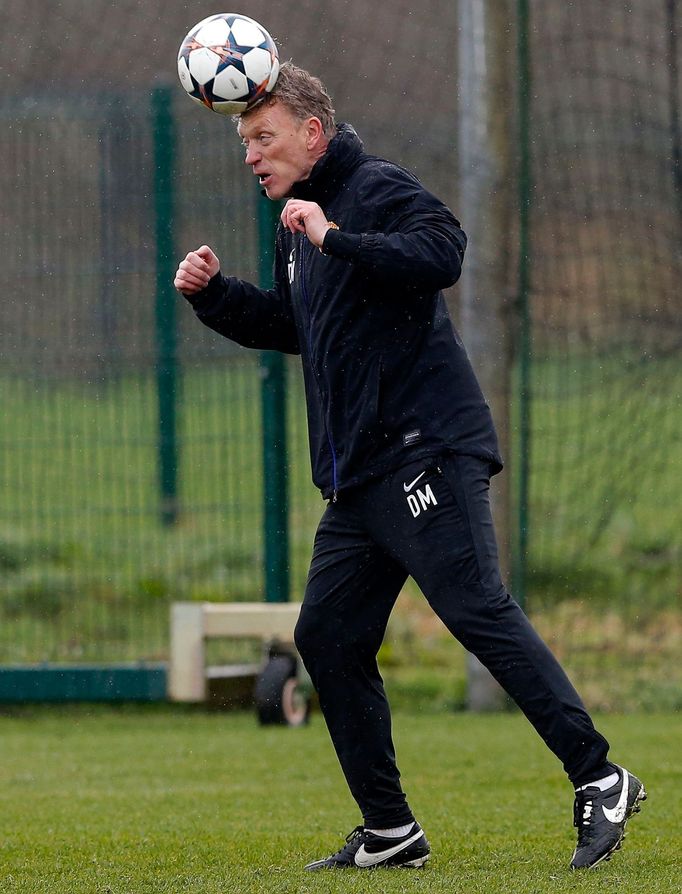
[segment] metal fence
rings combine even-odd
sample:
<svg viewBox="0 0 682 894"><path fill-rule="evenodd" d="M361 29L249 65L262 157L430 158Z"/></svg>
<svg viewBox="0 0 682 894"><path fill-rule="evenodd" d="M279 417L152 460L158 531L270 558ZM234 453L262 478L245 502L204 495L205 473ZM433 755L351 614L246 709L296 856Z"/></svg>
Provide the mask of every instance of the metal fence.
<svg viewBox="0 0 682 894"><path fill-rule="evenodd" d="M155 660L166 656L168 601L180 599L264 599L263 382L269 359L239 348L205 330L171 286L180 245L197 245L200 233L213 232L220 253L240 275L258 280L260 195L242 172L241 148L206 116L183 130L173 118L173 95L164 89L149 95L146 109L130 96L46 97L6 101L2 110L6 177L19 175L20 189L5 189L14 202L5 206L4 230L16 250L7 255L2 276L5 300L1 313L3 414L0 602L2 614L1 662ZM288 381L289 450L281 452L291 479L291 586L299 591L304 577L319 495L300 484L307 470L302 392L294 364L283 368ZM162 171L172 171L172 191Z"/></svg>
<svg viewBox="0 0 682 894"><path fill-rule="evenodd" d="M45 81L22 48L7 41L32 14L31 0L10 9L2 42L18 73L0 98L2 287L0 314L0 663L154 661L166 658L168 604L175 599L262 599L267 589L262 445L274 443L261 409L272 360L238 348L198 325L189 307L170 292L168 270L188 248L210 241L231 273L253 280L263 277L260 199L246 172L232 124L187 102L180 87L150 89L157 75L174 79L175 46L193 22L216 10L199 2L189 16L184 2L151 0L141 24L136 3L104 4L62 0L51 21L62 46ZM518 9L526 9L530 67L527 140L528 160L529 353L525 356L530 405L524 410L527 440L510 450L508 474L518 477L522 449L529 475L514 510L528 536L523 551L527 610L566 663L592 705L679 704L680 586L680 451L679 284L682 272L678 4L673 0L644 0L637 4L533 1L509 5L509 28L519 29ZM370 148L406 164L457 210L456 4L432 0L415 12L407 2L372 11L357 1L328 7L303 0L294 11L255 1L247 12L267 24L287 57L324 76L342 119L354 122ZM289 485L289 592L300 594L322 501L310 485L302 390L296 360L285 362L287 442L275 440ZM115 41L104 68L92 46L125 30L131 40ZM509 102L520 94L510 67Z"/></svg>
<svg viewBox="0 0 682 894"><path fill-rule="evenodd" d="M679 314L682 267L682 208L678 4L667 0L626 6L616 3L553 4L552 16L531 3L530 152L532 165L530 299L531 341L530 369L529 524L527 575L530 609L590 701L602 707L680 703L679 649L682 642L680 619L682 574L680 476L682 421Z"/></svg>

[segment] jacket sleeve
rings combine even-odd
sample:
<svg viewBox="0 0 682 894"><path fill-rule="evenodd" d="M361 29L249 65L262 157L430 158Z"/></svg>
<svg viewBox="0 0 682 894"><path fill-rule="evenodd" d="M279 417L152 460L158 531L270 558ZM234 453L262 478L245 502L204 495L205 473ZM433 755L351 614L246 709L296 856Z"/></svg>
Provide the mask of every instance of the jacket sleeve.
<svg viewBox="0 0 682 894"><path fill-rule="evenodd" d="M245 281L230 277L224 277L220 272L213 277L205 289L193 295L185 296L202 322L220 334L246 347L295 354L300 353L297 333L290 302L288 289L283 275L281 254L277 251L275 263L275 288L263 290Z"/></svg>
<svg viewBox="0 0 682 894"><path fill-rule="evenodd" d="M358 191L358 203L371 210L375 227L359 234L330 229L324 237L323 253L353 261L384 281L403 288L425 291L437 291L453 285L459 278L467 239L457 220L444 204L421 186L418 180L405 170L388 163L379 167L364 179Z"/></svg>

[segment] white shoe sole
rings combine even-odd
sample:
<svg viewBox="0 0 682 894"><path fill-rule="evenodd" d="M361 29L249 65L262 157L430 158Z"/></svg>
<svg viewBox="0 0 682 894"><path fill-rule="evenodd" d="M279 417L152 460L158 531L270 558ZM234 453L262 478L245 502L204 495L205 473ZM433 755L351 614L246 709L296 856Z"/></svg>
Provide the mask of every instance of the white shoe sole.
<svg viewBox="0 0 682 894"><path fill-rule="evenodd" d="M424 856L411 861L400 864L398 868L422 868L429 859L430 855L428 854Z"/></svg>

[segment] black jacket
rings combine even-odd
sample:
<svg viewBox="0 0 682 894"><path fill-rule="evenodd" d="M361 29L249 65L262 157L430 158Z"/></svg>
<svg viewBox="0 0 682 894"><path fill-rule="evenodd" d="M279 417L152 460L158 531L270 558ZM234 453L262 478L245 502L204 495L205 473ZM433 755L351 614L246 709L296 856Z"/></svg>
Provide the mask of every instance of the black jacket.
<svg viewBox="0 0 682 894"><path fill-rule="evenodd" d="M218 274L203 291L189 298L201 322L244 346L301 354L306 393L313 480L326 497L417 459L450 450L490 460L493 473L502 467L491 416L459 336L451 324L441 290L458 280L467 239L451 212L407 171L385 160L366 154L353 128L343 124L307 180L295 184L294 196L318 203L339 229L326 232L322 253L301 234L292 234L280 225L276 237L274 288L266 291L245 282Z"/></svg>

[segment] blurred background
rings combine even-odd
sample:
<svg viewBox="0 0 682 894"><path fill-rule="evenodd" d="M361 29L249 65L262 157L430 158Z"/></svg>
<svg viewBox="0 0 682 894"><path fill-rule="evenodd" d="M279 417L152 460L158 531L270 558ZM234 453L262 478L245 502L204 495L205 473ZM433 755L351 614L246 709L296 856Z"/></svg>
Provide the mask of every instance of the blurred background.
<svg viewBox="0 0 682 894"><path fill-rule="evenodd" d="M254 601L301 598L313 535L324 505L310 481L301 380L296 357L282 363L239 348L205 329L172 289L172 271L188 250L208 241L230 273L265 283L270 242L267 216L231 122L188 100L176 77L177 48L191 25L220 9L212 2L8 0L0 36L0 228L2 243L0 330L0 695L5 701L27 699L17 669L122 664L162 670L168 657L168 609L174 601ZM500 502L510 580L534 622L568 669L590 707L617 710L681 707L682 368L680 364L682 252L679 11L676 0L524 1L501 5L492 47L500 48L488 111L508 137L493 147L503 173L479 202L505 195L504 280L493 297L507 336L499 361L508 379L507 496ZM373 5L355 0L274 4L253 0L238 9L263 23L276 40L281 55L321 76L334 99L338 119L352 122L369 150L403 164L451 206L469 233L468 157L462 150L465 53L477 47L463 42L462 4L433 0ZM466 658L409 585L397 606L380 659L393 700L437 709L459 707L466 701ZM485 331L490 296L463 311L459 286L448 297L454 321L469 328L472 309ZM247 643L231 643L227 660L242 660ZM288 550L269 561L273 537ZM268 505L279 522L267 528ZM267 392L280 374L285 387Z"/></svg>

